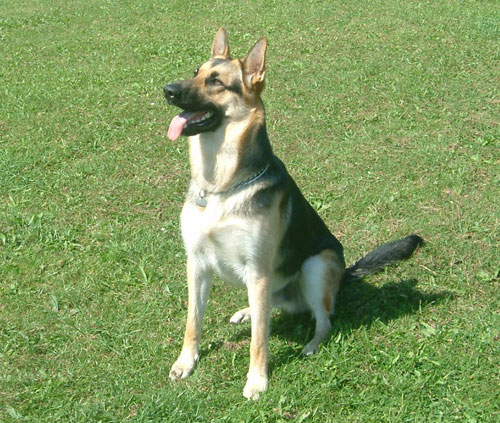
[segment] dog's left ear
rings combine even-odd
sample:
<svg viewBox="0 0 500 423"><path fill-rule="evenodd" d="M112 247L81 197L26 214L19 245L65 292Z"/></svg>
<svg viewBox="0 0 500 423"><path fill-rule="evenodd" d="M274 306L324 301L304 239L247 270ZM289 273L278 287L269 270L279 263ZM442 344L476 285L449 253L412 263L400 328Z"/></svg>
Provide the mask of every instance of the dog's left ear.
<svg viewBox="0 0 500 423"><path fill-rule="evenodd" d="M230 54L228 42L228 38L227 33L224 27L221 27L218 31L213 41L211 55L212 53L212 58L218 57L221 58L228 59L230 58Z"/></svg>
<svg viewBox="0 0 500 423"><path fill-rule="evenodd" d="M263 86L265 75L265 58L267 47L267 38L264 37L257 41L243 60L245 79L245 83L249 88L258 90L263 88Z"/></svg>

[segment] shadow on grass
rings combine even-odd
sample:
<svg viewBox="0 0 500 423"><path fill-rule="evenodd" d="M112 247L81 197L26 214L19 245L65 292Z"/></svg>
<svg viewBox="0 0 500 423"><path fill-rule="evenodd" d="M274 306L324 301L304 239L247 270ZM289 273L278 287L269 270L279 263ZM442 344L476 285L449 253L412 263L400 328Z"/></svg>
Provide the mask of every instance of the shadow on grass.
<svg viewBox="0 0 500 423"><path fill-rule="evenodd" d="M368 327L378 321L386 323L403 316L413 314L429 305L441 302L454 296L451 292L444 291L438 292L423 292L417 289L415 280L404 280L397 282L391 282L379 287L374 286L366 282L360 280L346 283L342 288L338 296L335 314L332 318L333 329L329 337L325 342L341 333L345 337L349 336L355 330L363 326ZM296 359L303 347L313 337L315 325L310 313L290 314L280 312L273 315L271 322L271 337L278 337L286 340L289 346L277 354L271 352L271 370ZM250 337L250 327L246 326L233 335L232 341L239 341Z"/></svg>

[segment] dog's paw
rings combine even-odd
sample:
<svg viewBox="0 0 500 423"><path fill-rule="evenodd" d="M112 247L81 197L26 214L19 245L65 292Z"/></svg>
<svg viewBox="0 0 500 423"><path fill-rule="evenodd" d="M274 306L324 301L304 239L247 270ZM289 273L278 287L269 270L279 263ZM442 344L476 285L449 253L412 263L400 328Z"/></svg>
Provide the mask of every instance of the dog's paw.
<svg viewBox="0 0 500 423"><path fill-rule="evenodd" d="M301 353L302 355L307 356L313 355L316 354L319 348L319 345L316 343L310 342L304 347Z"/></svg>
<svg viewBox="0 0 500 423"><path fill-rule="evenodd" d="M268 386L268 378L264 376L258 375L253 376L249 375L245 386L243 392L243 396L250 400L258 400L261 393L266 391Z"/></svg>
<svg viewBox="0 0 500 423"><path fill-rule="evenodd" d="M233 324L239 324L244 323L250 321L251 317L250 311L249 307L244 309L240 310L233 314L233 315L230 319L230 323Z"/></svg>
<svg viewBox="0 0 500 423"><path fill-rule="evenodd" d="M187 359L180 357L173 365L170 371L169 376L172 381L176 381L187 378L190 374L191 375L196 365L197 359Z"/></svg>

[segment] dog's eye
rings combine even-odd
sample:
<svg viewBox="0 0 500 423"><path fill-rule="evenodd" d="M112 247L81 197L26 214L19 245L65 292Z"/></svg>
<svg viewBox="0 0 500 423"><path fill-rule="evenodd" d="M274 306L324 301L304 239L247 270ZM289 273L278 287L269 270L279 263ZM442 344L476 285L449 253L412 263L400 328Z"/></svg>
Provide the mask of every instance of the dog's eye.
<svg viewBox="0 0 500 423"><path fill-rule="evenodd" d="M199 69L200 68L196 68L194 71L193 76L196 77L198 75Z"/></svg>
<svg viewBox="0 0 500 423"><path fill-rule="evenodd" d="M222 86L223 84L221 80L215 77L211 77L208 82L209 82L209 84L218 86Z"/></svg>

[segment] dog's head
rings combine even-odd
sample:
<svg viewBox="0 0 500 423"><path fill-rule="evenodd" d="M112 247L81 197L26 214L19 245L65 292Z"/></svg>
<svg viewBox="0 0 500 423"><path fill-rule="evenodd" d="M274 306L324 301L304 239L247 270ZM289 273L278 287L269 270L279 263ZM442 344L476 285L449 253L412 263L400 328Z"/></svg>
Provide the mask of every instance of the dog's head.
<svg viewBox="0 0 500 423"><path fill-rule="evenodd" d="M232 59L230 55L227 34L224 28L220 28L213 41L211 59L195 70L192 78L170 84L164 87L164 92L167 102L182 109L181 113L174 117L169 128L168 135L171 140L175 140L181 135L190 136L209 131L213 131L220 127L225 119L230 119L236 121L245 117L250 109L258 104L261 93L264 87L265 65L265 57L267 46L267 38L262 38L254 45L243 59Z"/></svg>

